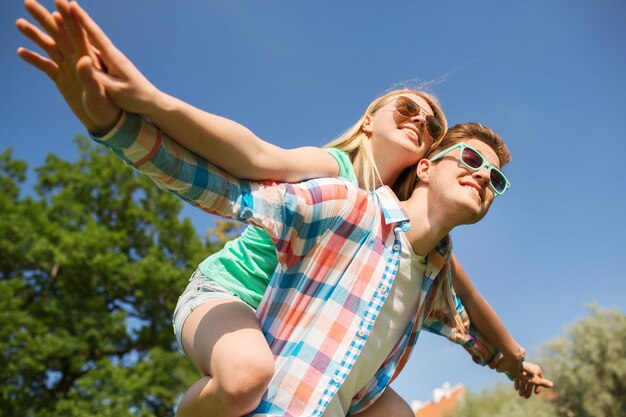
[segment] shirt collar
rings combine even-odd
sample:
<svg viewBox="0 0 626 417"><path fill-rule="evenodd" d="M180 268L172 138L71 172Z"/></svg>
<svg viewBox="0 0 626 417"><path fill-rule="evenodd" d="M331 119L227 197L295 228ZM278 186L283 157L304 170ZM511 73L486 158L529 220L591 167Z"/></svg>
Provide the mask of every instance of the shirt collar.
<svg viewBox="0 0 626 417"><path fill-rule="evenodd" d="M395 194L388 186L382 186L375 191L381 204L381 206L385 220L385 224L398 223L404 232L410 230L410 222L407 214L401 206L400 203Z"/></svg>
<svg viewBox="0 0 626 417"><path fill-rule="evenodd" d="M395 194L388 186L382 186L375 191L381 204L385 220L385 224L398 223L404 232L409 231L411 227L409 218L407 214L401 206L400 203ZM440 267L450 255L452 251L452 242L450 236L446 235L436 246L429 256L436 252L440 258Z"/></svg>

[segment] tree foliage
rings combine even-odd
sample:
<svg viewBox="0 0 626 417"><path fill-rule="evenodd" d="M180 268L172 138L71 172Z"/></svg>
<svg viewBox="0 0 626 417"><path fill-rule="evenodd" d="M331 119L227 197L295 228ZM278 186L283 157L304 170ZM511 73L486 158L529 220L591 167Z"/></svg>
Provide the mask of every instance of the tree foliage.
<svg viewBox="0 0 626 417"><path fill-rule="evenodd" d="M498 386L478 394L468 394L458 417L515 417L529 415L541 417L617 417L626 416L626 315L617 310L604 310L592 305L590 315L568 328L563 335L548 343L543 349L542 357L538 362L542 364L547 377L553 380L555 387L552 393L535 399L527 400L520 399L510 387Z"/></svg>
<svg viewBox="0 0 626 417"><path fill-rule="evenodd" d="M31 195L21 196L20 190L26 177L26 163L12 159L8 150L0 154L0 343L0 416L172 416L179 396L197 376L186 358L178 351L171 325L171 314L191 272L208 253L188 219L178 220L183 202L159 189L104 150L91 145L84 139L77 139L81 157L74 164L51 154L37 171L38 181Z"/></svg>
<svg viewBox="0 0 626 417"><path fill-rule="evenodd" d="M591 315L567 329L566 333L548 344L544 350L546 368L547 374L553 378L558 396L555 401L562 415L580 417L607 417L626 416L626 315L617 310L605 310L593 305L590 309Z"/></svg>
<svg viewBox="0 0 626 417"><path fill-rule="evenodd" d="M516 391L513 390L510 385L497 385L478 394L468 393L464 396L463 404L456 413L456 417L525 417L529 416L536 417L553 417L557 416L555 406L543 397L533 397L527 400L519 397Z"/></svg>

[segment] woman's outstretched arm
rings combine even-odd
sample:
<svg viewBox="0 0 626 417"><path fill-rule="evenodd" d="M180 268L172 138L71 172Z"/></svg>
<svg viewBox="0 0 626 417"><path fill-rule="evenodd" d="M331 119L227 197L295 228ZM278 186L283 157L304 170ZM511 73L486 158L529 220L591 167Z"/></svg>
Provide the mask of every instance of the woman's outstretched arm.
<svg viewBox="0 0 626 417"><path fill-rule="evenodd" d="M86 33L107 70L106 72L97 69L99 82L114 102L126 111L139 114L149 119L169 136L188 149L237 177L251 179L270 179L282 181L293 182L315 177L338 175L338 166L334 158L321 149L314 147L302 147L288 150L274 145L260 139L249 129L233 120L203 111L157 89L112 42L87 13L75 1L68 4L73 17ZM58 0L57 5L67 4L67 0ZM220 159L215 161L215 155L220 155Z"/></svg>

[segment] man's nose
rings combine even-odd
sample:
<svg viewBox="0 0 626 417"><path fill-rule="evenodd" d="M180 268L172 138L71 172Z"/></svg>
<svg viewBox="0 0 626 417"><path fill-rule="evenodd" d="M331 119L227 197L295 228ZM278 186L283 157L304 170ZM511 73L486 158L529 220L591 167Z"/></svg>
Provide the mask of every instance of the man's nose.
<svg viewBox="0 0 626 417"><path fill-rule="evenodd" d="M478 181L482 184L488 184L490 177L490 171L488 167L484 166L478 170L473 172L472 176Z"/></svg>

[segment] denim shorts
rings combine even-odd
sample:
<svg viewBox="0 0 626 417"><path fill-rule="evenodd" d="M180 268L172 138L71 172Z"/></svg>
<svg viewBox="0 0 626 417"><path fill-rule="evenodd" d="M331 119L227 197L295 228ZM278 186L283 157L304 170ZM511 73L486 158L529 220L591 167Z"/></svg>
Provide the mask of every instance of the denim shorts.
<svg viewBox="0 0 626 417"><path fill-rule="evenodd" d="M182 331L184 323L191 312L204 303L210 300L217 299L230 299L244 302L234 293L206 277L200 270L196 270L192 275L185 290L179 298L174 312L172 322L176 338L182 351L184 352L182 340Z"/></svg>

